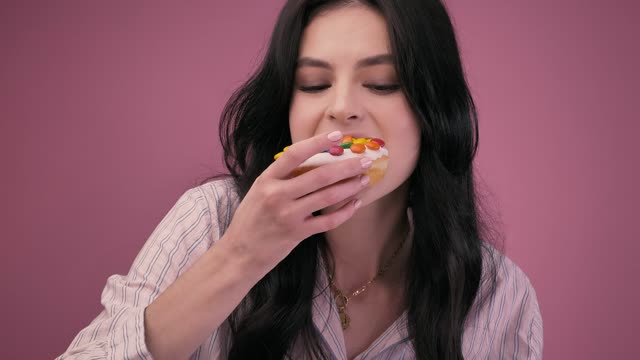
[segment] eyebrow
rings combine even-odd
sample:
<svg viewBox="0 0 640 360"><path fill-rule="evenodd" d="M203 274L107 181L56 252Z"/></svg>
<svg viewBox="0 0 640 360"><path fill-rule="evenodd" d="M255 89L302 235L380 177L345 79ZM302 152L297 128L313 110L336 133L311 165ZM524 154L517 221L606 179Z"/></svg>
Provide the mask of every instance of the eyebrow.
<svg viewBox="0 0 640 360"><path fill-rule="evenodd" d="M363 67L384 64L394 64L393 56L390 54L381 54L361 59L356 63L355 68L358 69ZM297 60L296 68L300 68L305 66L323 68L328 69L332 69L332 66L327 62L322 60L309 57L303 57Z"/></svg>

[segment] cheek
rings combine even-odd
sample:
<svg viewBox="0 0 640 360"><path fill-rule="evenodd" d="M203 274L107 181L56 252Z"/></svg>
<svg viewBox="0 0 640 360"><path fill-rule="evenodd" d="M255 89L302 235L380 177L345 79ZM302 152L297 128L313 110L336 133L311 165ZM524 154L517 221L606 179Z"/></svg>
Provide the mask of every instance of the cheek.
<svg viewBox="0 0 640 360"><path fill-rule="evenodd" d="M295 97L293 97L289 112L289 127L293 143L298 142L304 138L305 129L305 125L306 121L304 112L302 111L302 107L299 100L297 102Z"/></svg>
<svg viewBox="0 0 640 360"><path fill-rule="evenodd" d="M396 164L396 170L400 171L404 175L410 174L413 170L417 162L419 154L419 145L415 144L405 143L400 146L391 156L393 160Z"/></svg>
<svg viewBox="0 0 640 360"><path fill-rule="evenodd" d="M396 108L395 106L397 120L393 126L400 131L406 134L408 142L414 142L414 138L419 130L418 121L415 115L409 105L404 95Z"/></svg>
<svg viewBox="0 0 640 360"><path fill-rule="evenodd" d="M322 112L314 102L297 99L293 97L289 111L289 126L293 142L297 142L314 136L320 124L318 120L322 117Z"/></svg>
<svg viewBox="0 0 640 360"><path fill-rule="evenodd" d="M393 167L405 175L406 171L410 173L415 166L418 160L421 143L420 136L420 128L417 120L410 110L401 108L403 111L396 112L394 125L387 129L389 134L392 148L389 149L393 151L391 157L397 164Z"/></svg>

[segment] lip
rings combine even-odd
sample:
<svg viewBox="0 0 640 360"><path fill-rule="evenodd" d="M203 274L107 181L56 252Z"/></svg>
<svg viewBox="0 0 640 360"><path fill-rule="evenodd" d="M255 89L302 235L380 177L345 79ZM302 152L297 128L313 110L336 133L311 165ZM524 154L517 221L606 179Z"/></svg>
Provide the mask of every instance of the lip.
<svg viewBox="0 0 640 360"><path fill-rule="evenodd" d="M357 132L343 131L343 136L347 136L347 135L351 136L355 138L375 138L379 136L375 136L368 134L366 134L361 132Z"/></svg>

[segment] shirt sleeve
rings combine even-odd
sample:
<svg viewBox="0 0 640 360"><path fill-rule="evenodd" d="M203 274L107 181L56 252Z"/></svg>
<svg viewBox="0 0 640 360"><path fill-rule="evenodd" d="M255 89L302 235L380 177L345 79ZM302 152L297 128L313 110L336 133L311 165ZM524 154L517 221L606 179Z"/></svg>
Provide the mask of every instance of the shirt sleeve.
<svg viewBox="0 0 640 360"><path fill-rule="evenodd" d="M219 234L217 223L211 220L218 218L217 209L208 207L207 196L201 187L195 187L185 192L161 221L149 237L136 257L127 275L113 275L109 277L101 295L102 311L89 325L78 333L64 354L60 355L57 359L153 359L145 343L144 312L147 306L182 273L188 269L212 244Z"/></svg>

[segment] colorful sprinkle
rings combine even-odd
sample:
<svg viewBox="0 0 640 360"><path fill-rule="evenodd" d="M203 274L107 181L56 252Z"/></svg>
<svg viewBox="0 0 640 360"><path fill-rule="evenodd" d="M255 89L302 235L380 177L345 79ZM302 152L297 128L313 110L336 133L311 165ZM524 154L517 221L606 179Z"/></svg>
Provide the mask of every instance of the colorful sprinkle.
<svg viewBox="0 0 640 360"><path fill-rule="evenodd" d="M331 155L338 156L343 154L344 153L344 149L340 146L335 145L330 147L329 152Z"/></svg>
<svg viewBox="0 0 640 360"><path fill-rule="evenodd" d="M362 153L366 150L364 145L360 143L355 143L351 145L350 150L354 153Z"/></svg>
<svg viewBox="0 0 640 360"><path fill-rule="evenodd" d="M379 145L381 146L379 147L383 147L385 146L385 142L381 139L377 138L372 138L371 141L375 142Z"/></svg>
<svg viewBox="0 0 640 360"><path fill-rule="evenodd" d="M352 153L359 154L364 153L368 149L374 151L379 150L380 148L385 146L385 142L379 138L372 138L366 137L360 138L356 138L350 135L344 136L340 145L334 145L329 149L322 151L322 153L329 153L334 156L338 156L343 155L346 149L350 149ZM291 145L283 148L283 150L274 156L274 160L277 160Z"/></svg>
<svg viewBox="0 0 640 360"><path fill-rule="evenodd" d="M374 150L378 150L380 149L380 145L376 142L372 141L370 141L365 144L365 146L369 149Z"/></svg>

